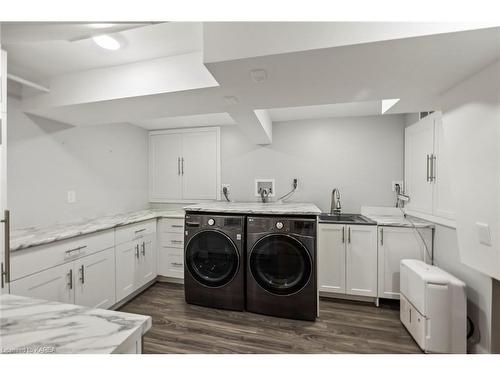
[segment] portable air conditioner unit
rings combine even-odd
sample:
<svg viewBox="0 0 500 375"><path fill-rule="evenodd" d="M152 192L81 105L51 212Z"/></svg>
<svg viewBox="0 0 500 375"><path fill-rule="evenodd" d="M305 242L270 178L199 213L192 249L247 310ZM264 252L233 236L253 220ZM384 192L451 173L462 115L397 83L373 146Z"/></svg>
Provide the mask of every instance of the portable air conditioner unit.
<svg viewBox="0 0 500 375"><path fill-rule="evenodd" d="M427 264L419 260L405 259L400 262L400 320L413 337L422 350L428 353L466 353L466 332L467 328L466 315L466 298L465 283L441 269Z"/></svg>

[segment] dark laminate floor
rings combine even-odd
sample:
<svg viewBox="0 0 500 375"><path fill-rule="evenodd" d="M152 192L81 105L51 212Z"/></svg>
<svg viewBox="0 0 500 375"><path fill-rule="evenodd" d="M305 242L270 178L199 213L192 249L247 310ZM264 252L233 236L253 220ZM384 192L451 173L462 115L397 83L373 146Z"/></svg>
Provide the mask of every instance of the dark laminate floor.
<svg viewBox="0 0 500 375"><path fill-rule="evenodd" d="M157 283L122 307L121 311L150 315L154 319L152 328L144 337L144 353L422 353L399 321L399 310L397 305L388 305L377 308L371 304L325 299L320 299L320 316L316 322L307 322L284 319L243 312L234 312L201 307L185 304L183 286L169 283Z"/></svg>

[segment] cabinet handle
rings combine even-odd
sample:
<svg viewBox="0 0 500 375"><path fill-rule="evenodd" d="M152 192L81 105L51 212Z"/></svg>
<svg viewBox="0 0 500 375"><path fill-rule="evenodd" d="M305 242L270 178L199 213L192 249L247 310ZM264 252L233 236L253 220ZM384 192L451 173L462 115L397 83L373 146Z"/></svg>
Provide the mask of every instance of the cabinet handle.
<svg viewBox="0 0 500 375"><path fill-rule="evenodd" d="M137 230L136 229L135 234L137 234L141 232L146 231L146 228L141 229Z"/></svg>
<svg viewBox="0 0 500 375"><path fill-rule="evenodd" d="M380 231L380 244L383 245L383 228L381 228Z"/></svg>
<svg viewBox="0 0 500 375"><path fill-rule="evenodd" d="M181 174L184 175L184 159L182 156L181 161Z"/></svg>
<svg viewBox="0 0 500 375"><path fill-rule="evenodd" d="M171 243L180 244L183 242L180 240L171 240Z"/></svg>
<svg viewBox="0 0 500 375"><path fill-rule="evenodd" d="M5 209L4 214L4 218L0 222L4 224L4 263L1 264L1 272L0 276L1 280L1 287L4 288L5 284L10 282L10 211Z"/></svg>
<svg viewBox="0 0 500 375"><path fill-rule="evenodd" d="M79 247L72 249L66 250L65 253L68 254L72 253L73 252L81 250L86 248L88 246L79 246Z"/></svg>
<svg viewBox="0 0 500 375"><path fill-rule="evenodd" d="M171 262L171 265L176 266L183 266L183 264L181 263L175 262Z"/></svg>
<svg viewBox="0 0 500 375"><path fill-rule="evenodd" d="M80 270L80 280L83 285L85 282L84 265L81 265Z"/></svg>
<svg viewBox="0 0 500 375"><path fill-rule="evenodd" d="M431 155L427 154L426 167L426 178L427 182L430 182L430 156Z"/></svg>
<svg viewBox="0 0 500 375"><path fill-rule="evenodd" d="M345 227L342 227L342 243L345 243Z"/></svg>
<svg viewBox="0 0 500 375"><path fill-rule="evenodd" d="M180 165L181 159L182 158L178 157L178 164L177 162L178 170L178 175L179 175L181 174L180 169Z"/></svg>
<svg viewBox="0 0 500 375"><path fill-rule="evenodd" d="M349 227L348 230L348 243L351 243L351 227Z"/></svg>
<svg viewBox="0 0 500 375"><path fill-rule="evenodd" d="M174 228L183 228L183 225L181 224L172 224L171 227Z"/></svg>
<svg viewBox="0 0 500 375"><path fill-rule="evenodd" d="M141 244L142 247L142 251L141 252L144 257L145 255L145 242L142 242L142 246Z"/></svg>
<svg viewBox="0 0 500 375"><path fill-rule="evenodd" d="M431 181L435 181L436 180L435 167L436 156L433 154L431 154L430 163L431 161L430 172L430 179Z"/></svg>
<svg viewBox="0 0 500 375"><path fill-rule="evenodd" d="M73 289L73 271L74 270L70 269L67 275L69 278L68 284L67 284L69 288L69 289Z"/></svg>
<svg viewBox="0 0 500 375"><path fill-rule="evenodd" d="M138 260L139 258L139 245L138 243L135 247L135 254Z"/></svg>

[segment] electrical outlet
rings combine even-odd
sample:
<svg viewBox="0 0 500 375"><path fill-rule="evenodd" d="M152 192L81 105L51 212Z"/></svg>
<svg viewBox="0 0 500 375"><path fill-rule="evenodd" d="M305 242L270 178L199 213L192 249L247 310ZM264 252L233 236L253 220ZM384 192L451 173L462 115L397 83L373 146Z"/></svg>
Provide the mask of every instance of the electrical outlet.
<svg viewBox="0 0 500 375"><path fill-rule="evenodd" d="M403 190L403 181L392 181L392 183L391 187L393 192L397 191L396 190L396 185L399 185L400 187L400 191L402 194Z"/></svg>
<svg viewBox="0 0 500 375"><path fill-rule="evenodd" d="M68 190L67 193L67 203L71 204L76 202L76 191L74 190Z"/></svg>

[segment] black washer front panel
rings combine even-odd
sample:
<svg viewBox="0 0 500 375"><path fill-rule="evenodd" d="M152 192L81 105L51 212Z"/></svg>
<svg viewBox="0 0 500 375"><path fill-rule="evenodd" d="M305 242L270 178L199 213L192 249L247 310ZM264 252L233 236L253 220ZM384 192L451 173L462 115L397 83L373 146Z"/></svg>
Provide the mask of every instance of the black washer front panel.
<svg viewBox="0 0 500 375"><path fill-rule="evenodd" d="M236 246L232 240L225 234L218 230L202 230L197 233L191 238L186 246L185 259L187 269L194 279L204 286L217 288L228 284L235 276L240 266L240 257Z"/></svg>
<svg viewBox="0 0 500 375"><path fill-rule="evenodd" d="M300 291L308 282L311 276L313 269L313 265L311 257L309 253L302 243L290 235L284 234L270 234L260 239L253 247L250 252L249 267L253 277L258 284L265 290L273 294L280 295L291 295Z"/></svg>

